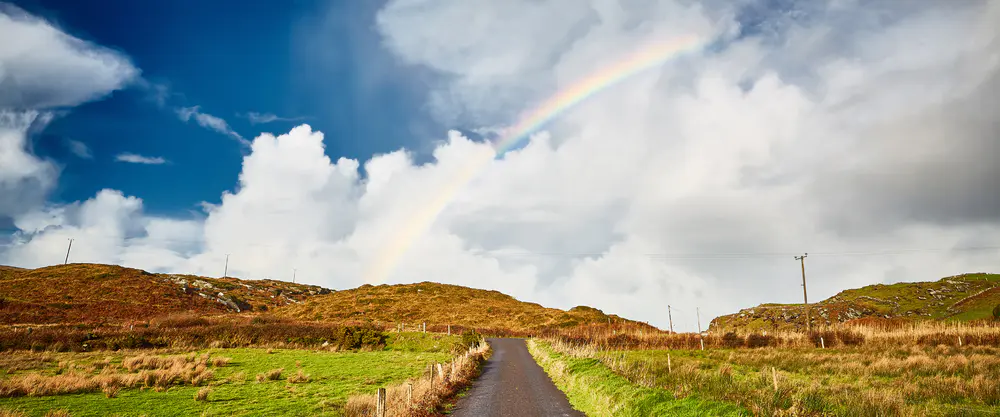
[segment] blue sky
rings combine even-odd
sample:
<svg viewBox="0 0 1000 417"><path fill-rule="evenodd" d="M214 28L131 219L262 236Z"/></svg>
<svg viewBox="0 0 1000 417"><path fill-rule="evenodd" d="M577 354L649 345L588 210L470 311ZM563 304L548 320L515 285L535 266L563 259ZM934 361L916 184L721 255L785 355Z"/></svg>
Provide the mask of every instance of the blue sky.
<svg viewBox="0 0 1000 417"><path fill-rule="evenodd" d="M108 1L92 2L31 0L14 2L25 11L53 22L70 35L123 52L142 72L143 79L170 89L163 106L158 105L147 88L135 87L116 92L107 99L84 104L56 119L33 140L36 154L57 160L64 170L50 200L57 202L84 200L105 187L142 196L147 212L167 214L195 210L199 201L218 202L222 191L236 184L244 149L221 134L178 119L173 108L199 106L200 111L222 118L237 132L250 140L261 132L283 133L296 123L307 123L326 134L326 153L332 157L364 158L404 147L416 150L431 138L433 127L423 108L424 98L415 77L420 71L403 67L382 48L371 24L379 2L325 2L321 1L249 2L237 8L226 2L177 1L163 2ZM164 166L115 162L114 157L122 151L169 160ZM296 119L255 125L242 116L250 112L268 113ZM76 158L67 146L68 139L85 143L92 151L93 159Z"/></svg>

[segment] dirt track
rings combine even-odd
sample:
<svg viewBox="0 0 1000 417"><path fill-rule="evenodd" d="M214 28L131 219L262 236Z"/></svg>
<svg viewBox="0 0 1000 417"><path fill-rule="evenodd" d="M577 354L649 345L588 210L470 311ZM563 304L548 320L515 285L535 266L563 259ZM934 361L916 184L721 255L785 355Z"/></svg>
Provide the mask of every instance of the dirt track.
<svg viewBox="0 0 1000 417"><path fill-rule="evenodd" d="M527 416L585 416L572 408L566 397L553 383L528 352L523 339L487 339L493 351L492 355L483 368L482 374L474 383L468 394L457 402L453 415L457 417Z"/></svg>

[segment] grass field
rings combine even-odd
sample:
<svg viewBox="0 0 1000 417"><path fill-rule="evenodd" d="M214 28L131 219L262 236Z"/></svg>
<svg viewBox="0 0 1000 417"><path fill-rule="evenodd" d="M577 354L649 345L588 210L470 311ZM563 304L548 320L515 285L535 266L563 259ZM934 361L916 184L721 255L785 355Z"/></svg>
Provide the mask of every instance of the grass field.
<svg viewBox="0 0 1000 417"><path fill-rule="evenodd" d="M152 387L123 388L113 399L100 391L88 393L0 398L0 409L21 411L31 416L40 416L53 409L64 409L74 416L108 415L151 416L182 415L342 415L347 398L355 394L373 392L378 387L395 384L420 376L430 363L444 362L452 357L451 350L459 337L413 333L391 334L388 348L379 351L333 352L324 350L262 349L212 349L193 351L199 355L209 354L211 358L229 358L220 366L209 366L211 378L197 386L187 383L162 388ZM189 352L167 351L146 352L124 351L120 352L68 353L5 352L0 361L5 370L0 375L0 385L28 374L53 377L60 373L77 373L96 378L103 372L136 373L123 366L123 360L143 354L162 356L185 354ZM207 388L207 401L198 401L195 396ZM280 376L273 375L280 370Z"/></svg>
<svg viewBox="0 0 1000 417"><path fill-rule="evenodd" d="M810 346L791 346L752 348L726 348L655 350L607 350L595 345L576 345L557 340L545 342L550 349L572 359L568 363L574 366L602 367L615 376L601 375L600 379L605 386L623 385L617 378L647 389L668 400L693 397L740 405L756 415L919 416L929 415L952 416L979 416L1000 415L1000 347L988 345L915 343L923 336L915 335L910 341L893 335L889 343L883 342L823 349ZM653 394L609 395L628 405L630 396L648 396ZM957 341L954 336L943 332L940 340ZM967 333L973 333L977 328L968 328ZM949 331L943 325L940 332Z"/></svg>
<svg viewBox="0 0 1000 417"><path fill-rule="evenodd" d="M567 396L574 408L584 412L590 416L658 416L662 415L679 416L747 416L751 414L737 405L718 401L702 399L695 395L676 398L672 392L635 383L615 373L592 355L575 355L568 350L554 349L548 341L530 340L528 344L530 352L557 385Z"/></svg>

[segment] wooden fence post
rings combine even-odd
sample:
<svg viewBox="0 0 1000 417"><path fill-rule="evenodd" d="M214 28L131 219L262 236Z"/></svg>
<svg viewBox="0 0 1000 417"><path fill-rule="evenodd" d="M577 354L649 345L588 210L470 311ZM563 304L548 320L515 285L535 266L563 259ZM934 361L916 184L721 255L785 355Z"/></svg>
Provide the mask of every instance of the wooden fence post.
<svg viewBox="0 0 1000 417"><path fill-rule="evenodd" d="M412 393L413 387L412 383L408 383L407 386L407 406L408 408L412 408Z"/></svg>
<svg viewBox="0 0 1000 417"><path fill-rule="evenodd" d="M448 327L447 332L450 337L451 334L451 327L449 323Z"/></svg>
<svg viewBox="0 0 1000 417"><path fill-rule="evenodd" d="M775 367L772 367L772 376L773 386L775 391L778 391L778 386L777 375Z"/></svg>
<svg viewBox="0 0 1000 417"><path fill-rule="evenodd" d="M669 353L667 355L668 373L672 373L672 370L671 357Z"/></svg>
<svg viewBox="0 0 1000 417"><path fill-rule="evenodd" d="M426 333L426 322L423 322L423 330L422 328L423 333Z"/></svg>
<svg viewBox="0 0 1000 417"><path fill-rule="evenodd" d="M438 375L440 375L442 383L444 383L446 379L447 379L445 373L444 375L442 364L438 363L436 366L437 371Z"/></svg>
<svg viewBox="0 0 1000 417"><path fill-rule="evenodd" d="M821 348L825 349L825 344L824 339L821 335L820 339L821 343Z"/></svg>
<svg viewBox="0 0 1000 417"><path fill-rule="evenodd" d="M386 388L378 388L377 392L376 405L376 417L386 417Z"/></svg>

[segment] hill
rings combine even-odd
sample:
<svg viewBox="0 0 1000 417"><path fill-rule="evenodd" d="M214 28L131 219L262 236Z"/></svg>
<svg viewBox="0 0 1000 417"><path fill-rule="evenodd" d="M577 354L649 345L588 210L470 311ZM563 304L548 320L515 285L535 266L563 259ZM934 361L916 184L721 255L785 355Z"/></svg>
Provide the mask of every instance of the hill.
<svg viewBox="0 0 1000 417"><path fill-rule="evenodd" d="M623 319L615 315L608 315L597 309L583 306L575 307L567 311L544 307L535 303L523 302L497 291L476 289L453 285L424 282L415 284L364 286L311 298L300 304L288 306L278 310L278 314L306 320L368 322L393 328L400 322L409 328L425 323L430 328L440 329L446 325L477 328L504 329L517 332L574 327L587 324L628 323L649 327L643 324Z"/></svg>
<svg viewBox="0 0 1000 417"><path fill-rule="evenodd" d="M889 285L879 284L843 291L826 300L810 305L810 323L815 326L875 319L912 320L951 320L968 321L991 317L993 307L1000 303L1000 274L973 273L954 276L931 282L900 283ZM803 304L763 304L756 307L742 310L738 313L719 317L712 321L709 328L712 332L737 331L785 330L802 330L805 326Z"/></svg>
<svg viewBox="0 0 1000 417"><path fill-rule="evenodd" d="M211 278L187 275L149 273L141 270L110 265L92 264L67 264L34 269L0 267L0 324L38 324L142 321L170 313L189 312L205 315L264 310L300 302L311 296L329 293L328 289L315 286L268 280L242 280L234 278Z"/></svg>

